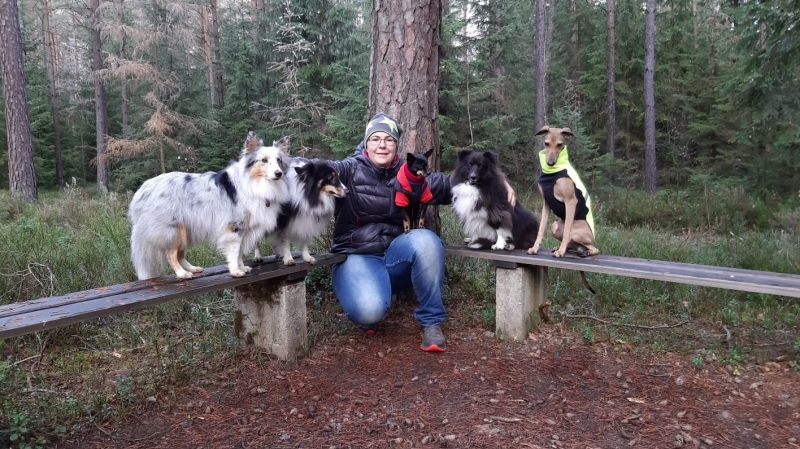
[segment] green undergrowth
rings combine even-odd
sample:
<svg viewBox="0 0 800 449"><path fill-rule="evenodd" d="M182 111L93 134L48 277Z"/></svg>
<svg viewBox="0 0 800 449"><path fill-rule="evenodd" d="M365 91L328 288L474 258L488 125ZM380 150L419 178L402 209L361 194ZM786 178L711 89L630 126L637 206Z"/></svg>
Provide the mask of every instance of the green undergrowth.
<svg viewBox="0 0 800 449"><path fill-rule="evenodd" d="M227 290L0 342L0 447L48 447L72 434L93 431L95 427L151 407L179 402L181 389L192 383L210 382L220 370L234 369L248 351L233 335L233 293ZM713 361L735 368L742 363L784 357L796 363L800 349L800 302L796 299L588 273L595 295L585 290L576 271L550 269L548 287L550 317L591 345L599 341L628 346L636 352L681 352L697 366ZM697 193L671 192L653 195L619 191L600 191L595 198L599 248L606 254L790 273L800 273L800 208L790 201L763 208L745 195L725 194L730 206L679 206L679 200L690 203ZM28 205L0 191L0 305L131 281L136 279L129 258L130 227L126 214L130 193L103 196L86 189L71 189L56 193L42 193L39 201ZM493 263L479 259L448 256L444 303L461 311L459 322L448 321L447 327L475 326L495 330L495 280ZM310 352L331 336L355 334L332 293L329 267L311 269L306 279ZM443 240L448 244L460 244L463 234L449 206L440 207ZM190 248L188 259L204 267L222 264L224 259L207 244ZM520 201L538 215L541 207L538 195L520 192ZM325 251L331 245L329 234L313 242L312 250ZM758 210L741 224L729 212ZM555 246L557 242L548 236L544 246ZM703 220L696 215L707 209Z"/></svg>

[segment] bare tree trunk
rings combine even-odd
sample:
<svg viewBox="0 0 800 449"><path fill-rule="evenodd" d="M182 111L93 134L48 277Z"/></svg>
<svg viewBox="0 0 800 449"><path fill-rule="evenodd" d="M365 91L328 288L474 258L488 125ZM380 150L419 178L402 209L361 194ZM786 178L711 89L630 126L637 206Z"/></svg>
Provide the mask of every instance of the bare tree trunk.
<svg viewBox="0 0 800 449"><path fill-rule="evenodd" d="M439 49L441 38L441 0L424 0L413 2L400 2L392 0L373 0L371 23L372 33L371 40L368 110L371 116L380 111L385 112L397 119L404 128L399 151L422 153L431 148L435 150L431 160L431 169L440 170L440 153L438 103L439 79ZM430 228L437 232L441 229L438 208L429 208L428 220Z"/></svg>
<svg viewBox="0 0 800 449"><path fill-rule="evenodd" d="M645 108L644 112L645 140L645 186L648 192L655 192L657 184L656 148L655 110L654 87L655 53L655 0L646 0L645 5L646 10L645 37L644 94Z"/></svg>
<svg viewBox="0 0 800 449"><path fill-rule="evenodd" d="M48 79L49 92L51 103L51 111L53 123L55 152L56 174L56 179L58 187L64 187L65 183L64 180L62 154L62 141L61 136L59 98L56 82L54 39L50 23L49 0L43 0L42 15L43 37L44 45L45 49L44 54L45 63Z"/></svg>
<svg viewBox="0 0 800 449"><path fill-rule="evenodd" d="M209 31L208 14L208 6L201 6L201 22L203 46L205 60L207 67L207 91L210 107L215 109L216 105L216 91L214 83L214 75L212 54Z"/></svg>
<svg viewBox="0 0 800 449"><path fill-rule="evenodd" d="M0 64L2 68L2 75L8 150L9 185L12 194L18 195L28 201L32 201L38 198L38 194L33 157L32 139L23 64L22 42L19 21L19 13L16 0L0 0Z"/></svg>
<svg viewBox="0 0 800 449"><path fill-rule="evenodd" d="M546 94L546 20L545 16L546 0L536 0L535 7L535 21L536 31L535 54L536 63L535 74L535 87L536 91L534 119L534 129L537 130L546 124L545 116Z"/></svg>
<svg viewBox="0 0 800 449"><path fill-rule="evenodd" d="M106 157L106 152L107 132L108 128L107 121L107 105L105 87L101 72L103 70L102 51L101 47L102 43L100 31L99 0L90 0L90 8L92 15L92 23L93 47L92 45L94 78L96 125L96 150L97 184L101 191L107 191L110 180L110 164Z"/></svg>
<svg viewBox="0 0 800 449"><path fill-rule="evenodd" d="M580 78L581 72L579 52L580 52L580 29L578 20L574 20L572 31L570 38L571 58L570 64L571 68L571 76L574 86L578 86ZM570 10L573 17L577 16L577 0L570 0Z"/></svg>
<svg viewBox="0 0 800 449"><path fill-rule="evenodd" d="M693 29L693 40L694 50L698 50L698 41L697 43L698 35L698 30L697 7L697 0L692 0L692 7Z"/></svg>
<svg viewBox="0 0 800 449"><path fill-rule="evenodd" d="M121 86L122 130L124 139L130 137L130 121L129 104L130 102L128 88L127 77L124 73L121 77ZM117 6L119 8L121 32L120 39L120 59L123 63L127 60L126 47L126 35L124 30L125 24L125 17L124 0L115 0L119 2Z"/></svg>
<svg viewBox="0 0 800 449"><path fill-rule="evenodd" d="M214 63L216 75L217 101L220 108L224 107L224 90L222 66L221 55L220 36L220 32L218 20L217 0L210 0L210 8L212 21L210 33L214 42Z"/></svg>
<svg viewBox="0 0 800 449"><path fill-rule="evenodd" d="M495 45L492 61L495 80L495 90L494 97L497 115L502 115L505 110L505 63L502 44L498 41ZM500 33L504 25L505 18L503 0L492 0L492 12L494 16L493 25L495 34Z"/></svg>
<svg viewBox="0 0 800 449"><path fill-rule="evenodd" d="M607 104L606 108L607 112L607 147L612 169L609 173L609 179L613 182L615 151L616 129L616 110L615 77L616 68L615 59L615 0L607 0L608 17L607 18L607 46L608 50L607 73Z"/></svg>

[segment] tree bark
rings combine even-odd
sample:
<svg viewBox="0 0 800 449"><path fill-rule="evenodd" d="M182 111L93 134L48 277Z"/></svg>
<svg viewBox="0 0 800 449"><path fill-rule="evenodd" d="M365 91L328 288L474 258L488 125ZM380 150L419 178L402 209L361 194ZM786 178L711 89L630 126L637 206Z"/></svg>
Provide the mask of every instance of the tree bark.
<svg viewBox="0 0 800 449"><path fill-rule="evenodd" d="M92 31L93 39L92 44L94 79L96 124L96 152L97 184L100 190L104 192L108 190L110 179L110 164L106 157L106 147L108 130L107 117L107 103L104 82L101 71L103 70L101 30L99 11L99 0L90 0L90 8L92 15Z"/></svg>
<svg viewBox="0 0 800 449"><path fill-rule="evenodd" d="M494 97L496 109L496 114L501 115L505 113L505 74L506 70L502 43L498 40L495 45L493 57L492 56L493 71L495 79L495 88ZM494 0L491 2L492 8L492 13L494 17L493 24L494 32L497 36L501 32L505 24L505 17L503 0Z"/></svg>
<svg viewBox="0 0 800 449"><path fill-rule="evenodd" d="M546 20L545 16L546 6L546 0L536 0L535 7L535 23L536 31L535 54L536 65L535 70L535 90L536 88L534 119L534 130L538 130L546 124L545 116L546 94Z"/></svg>
<svg viewBox="0 0 800 449"><path fill-rule="evenodd" d="M202 37L205 61L207 66L207 91L210 107L215 109L216 105L216 91L214 83L214 68L209 31L208 10L208 6L201 6L201 21Z"/></svg>
<svg viewBox="0 0 800 449"><path fill-rule="evenodd" d="M49 2L48 0L43 0L42 15L43 38L44 44L44 57L48 80L48 85L51 104L51 111L53 124L56 171L56 179L58 187L64 187L65 183L64 180L62 154L62 136L60 122L60 116L59 97L56 84L55 53L54 37L51 28Z"/></svg>
<svg viewBox="0 0 800 449"><path fill-rule="evenodd" d="M579 21L576 19L578 6L577 4L577 0L570 0L570 10L574 21L570 38L570 43L571 53L570 57L571 75L573 86L578 86L580 81L581 72L580 57L580 30ZM576 95L578 90L576 89Z"/></svg>
<svg viewBox="0 0 800 449"><path fill-rule="evenodd" d="M646 0L645 5L646 10L645 39L644 92L644 98L645 108L644 112L645 140L645 187L648 192L655 192L657 184L656 149L655 109L654 86L655 54L655 0Z"/></svg>
<svg viewBox="0 0 800 449"><path fill-rule="evenodd" d="M10 192L28 201L36 200L38 196L33 156L32 138L24 72L22 46L17 0L0 0L0 59L2 70L2 77L9 158L8 162Z"/></svg>
<svg viewBox="0 0 800 449"><path fill-rule="evenodd" d="M613 183L615 152L616 128L616 110L615 77L616 70L615 57L616 53L615 44L615 0L607 0L608 15L607 18L607 46L608 50L607 71L607 104L606 108L607 112L607 148L612 168L609 172L609 178Z"/></svg>
<svg viewBox="0 0 800 449"><path fill-rule="evenodd" d="M400 2L392 0L373 0L371 23L372 34L371 41L368 109L370 116L382 111L396 118L404 129L400 142L399 152L423 153L429 149L435 149L430 164L432 170L440 170L440 153L438 103L439 79L439 49L441 38L441 0L425 0L414 2ZM437 232L441 229L437 208L429 208L428 227Z"/></svg>
<svg viewBox="0 0 800 449"><path fill-rule="evenodd" d="M220 108L224 107L224 90L220 40L220 30L218 21L217 0L210 0L211 24L211 34L214 44L214 63L216 75L216 89L217 103Z"/></svg>
<svg viewBox="0 0 800 449"><path fill-rule="evenodd" d="M695 52L698 48L698 33L699 35L698 29L697 6L697 0L692 0L692 7L693 29L693 44Z"/></svg>
<svg viewBox="0 0 800 449"><path fill-rule="evenodd" d="M130 117L129 106L130 102L128 88L127 77L124 73L121 78L121 92L122 126L123 138L129 138L130 134ZM116 0L118 3L120 18L121 33L120 38L120 59L124 64L127 59L126 48L125 19L125 11L124 0Z"/></svg>

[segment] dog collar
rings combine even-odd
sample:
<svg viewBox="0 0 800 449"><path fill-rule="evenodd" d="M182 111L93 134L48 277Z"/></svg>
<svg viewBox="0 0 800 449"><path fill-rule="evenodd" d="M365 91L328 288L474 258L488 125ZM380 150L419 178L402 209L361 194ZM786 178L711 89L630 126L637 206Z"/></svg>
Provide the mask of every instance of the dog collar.
<svg viewBox="0 0 800 449"><path fill-rule="evenodd" d="M546 150L544 149L539 152L539 159L542 172L546 174L550 174L558 172L571 167L569 160L567 147L565 145L559 154L555 164L552 166L548 166L546 159Z"/></svg>

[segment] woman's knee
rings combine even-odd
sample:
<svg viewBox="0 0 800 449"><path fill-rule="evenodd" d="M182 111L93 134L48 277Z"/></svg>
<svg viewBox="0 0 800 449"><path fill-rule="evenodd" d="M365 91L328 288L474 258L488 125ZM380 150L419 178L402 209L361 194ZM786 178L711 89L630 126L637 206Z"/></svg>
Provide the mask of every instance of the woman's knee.
<svg viewBox="0 0 800 449"><path fill-rule="evenodd" d="M431 231L426 229L418 229L408 233L410 242L413 246L415 254L419 257L425 258L444 259L444 247L442 242L438 235Z"/></svg>
<svg viewBox="0 0 800 449"><path fill-rule="evenodd" d="M358 301L350 304L350 307L345 307L345 314L350 321L359 325L368 326L375 324L383 320L386 316L388 312L388 308L384 305L383 301L377 300L373 301Z"/></svg>

